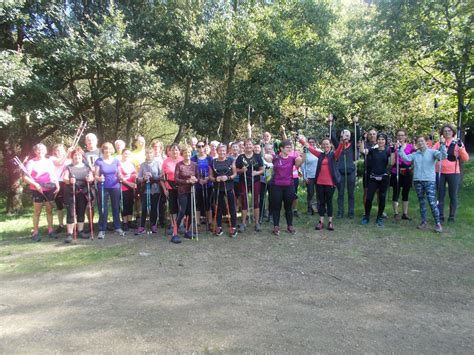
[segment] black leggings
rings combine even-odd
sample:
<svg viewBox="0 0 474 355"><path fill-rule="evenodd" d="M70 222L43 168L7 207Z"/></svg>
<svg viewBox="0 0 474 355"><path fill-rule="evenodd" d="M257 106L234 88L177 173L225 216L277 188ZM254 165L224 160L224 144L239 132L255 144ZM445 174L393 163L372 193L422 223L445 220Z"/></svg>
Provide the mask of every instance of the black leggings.
<svg viewBox="0 0 474 355"><path fill-rule="evenodd" d="M129 216L133 215L134 196L134 192L133 188L128 190L122 191L122 199L123 197L122 206L122 216Z"/></svg>
<svg viewBox="0 0 474 355"><path fill-rule="evenodd" d="M400 193L401 190L402 194L402 201L409 201L409 194L412 184L412 176L411 172L404 175L400 174L399 175L398 187L397 184L397 178L396 173L392 173L390 180L390 184L393 188L392 201L394 202L398 202Z"/></svg>
<svg viewBox="0 0 474 355"><path fill-rule="evenodd" d="M307 195L307 206L309 211L311 209L313 205L312 200L315 194L315 189L316 185L315 182L315 178L307 178L308 181L306 185ZM318 200L318 194L316 191L316 196Z"/></svg>
<svg viewBox="0 0 474 355"><path fill-rule="evenodd" d="M438 207L440 215L440 218L444 218L444 204L446 193L446 183L448 186L448 192L450 201L449 206L449 217L454 218L455 216L458 204L458 193L460 185L461 177L459 173L447 174L441 173L443 174L436 174L436 178L438 191L439 196L438 197L439 202Z"/></svg>
<svg viewBox="0 0 474 355"><path fill-rule="evenodd" d="M158 202L160 198L161 193L150 194L150 217L149 215L150 221L150 226L156 225L157 218L158 214ZM140 227L145 227L146 219L148 215L147 206L147 195L148 194L144 193L141 196L141 210L140 223Z"/></svg>
<svg viewBox="0 0 474 355"><path fill-rule="evenodd" d="M292 226L293 218L292 203L294 199L295 195L295 188L293 184L289 186L284 186L272 185L271 192L272 207L273 221L274 226L279 226L281 206L282 208L282 201L285 209L285 215L287 226Z"/></svg>
<svg viewBox="0 0 474 355"><path fill-rule="evenodd" d="M75 208L76 218L78 223L83 223L85 219L85 213L87 205L87 196L83 193L77 193L75 200ZM71 195L67 204L67 224L74 224L74 214L73 199Z"/></svg>
<svg viewBox="0 0 474 355"><path fill-rule="evenodd" d="M365 215L368 219L372 206L373 199L378 188L379 192L378 211L377 218L382 218L384 210L386 201L386 195L389 185L389 176L383 176L381 181L378 181L372 178L368 178L368 185L367 196L365 204Z"/></svg>
<svg viewBox="0 0 474 355"><path fill-rule="evenodd" d="M263 219L264 213L264 207L269 211L269 215L271 215L272 214L271 209L272 205L271 207L270 189L271 185L268 183L261 183L260 198L259 203L260 215L261 219ZM265 201L267 194L268 196L268 201ZM265 207L264 205L265 202Z"/></svg>
<svg viewBox="0 0 474 355"><path fill-rule="evenodd" d="M205 187L200 189L196 188L195 190L196 198L196 209L200 211L201 215L205 215L205 211L210 211L211 207L212 189L212 187Z"/></svg>
<svg viewBox="0 0 474 355"><path fill-rule="evenodd" d="M178 197L179 210L176 224L179 228L184 217L189 217L186 224L186 229L191 223L190 217L191 215L191 193L183 193L185 194L180 194Z"/></svg>
<svg viewBox="0 0 474 355"><path fill-rule="evenodd" d="M225 198L225 190L220 189L222 190L216 191L217 196L217 208L216 223L218 227L222 227L222 219L223 213L228 214L227 210L227 206ZM227 201L229 209L231 222L231 227L236 227L237 223L236 208L235 202L236 202L234 191L233 189L227 189Z"/></svg>
<svg viewBox="0 0 474 355"><path fill-rule="evenodd" d="M324 217L327 211L327 217L333 217L333 207L332 203L333 199L333 195L335 191L335 186L325 185L321 185L317 184L316 186L318 202L318 210L320 217Z"/></svg>

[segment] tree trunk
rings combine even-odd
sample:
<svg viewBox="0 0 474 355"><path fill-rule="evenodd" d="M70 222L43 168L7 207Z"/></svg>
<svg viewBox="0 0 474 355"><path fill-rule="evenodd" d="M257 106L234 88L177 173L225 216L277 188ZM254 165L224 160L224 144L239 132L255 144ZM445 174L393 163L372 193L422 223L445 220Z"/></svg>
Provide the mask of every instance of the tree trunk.
<svg viewBox="0 0 474 355"><path fill-rule="evenodd" d="M16 154L14 147L10 139L6 137L2 137L2 145L1 149L3 157L4 163L4 171L7 177L7 189L6 214L14 214L22 212L23 206L21 197L23 192L23 187L21 179L21 170L11 161Z"/></svg>
<svg viewBox="0 0 474 355"><path fill-rule="evenodd" d="M235 71L236 65L234 62L233 54L230 54L229 59L230 62L228 67L226 89L225 106L223 118L223 125L222 142L230 142L232 138L232 128L231 130L232 123L232 119L233 113L232 106L234 94L234 85Z"/></svg>
<svg viewBox="0 0 474 355"><path fill-rule="evenodd" d="M192 80L189 76L186 80L184 100L182 108L179 114L179 128L174 140L175 143L179 143L185 135L187 127L186 121L188 112L188 108L191 98L191 94Z"/></svg>
<svg viewBox="0 0 474 355"><path fill-rule="evenodd" d="M186 130L186 124L184 123L180 123L179 126L179 128L176 136L175 137L174 141L175 143L179 143L181 141L185 134Z"/></svg>
<svg viewBox="0 0 474 355"><path fill-rule="evenodd" d="M96 127L97 130L98 140L100 143L104 142L104 129L103 124L101 107L101 103L98 99L98 92L97 83L95 79L90 79L91 96L93 103L94 114ZM98 76L96 80L99 80Z"/></svg>

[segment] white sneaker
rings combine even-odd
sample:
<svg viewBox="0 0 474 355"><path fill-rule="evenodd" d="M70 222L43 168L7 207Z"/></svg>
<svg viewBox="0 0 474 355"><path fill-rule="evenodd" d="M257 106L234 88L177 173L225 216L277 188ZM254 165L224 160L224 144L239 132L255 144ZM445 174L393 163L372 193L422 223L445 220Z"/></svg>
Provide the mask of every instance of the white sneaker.
<svg viewBox="0 0 474 355"><path fill-rule="evenodd" d="M105 237L105 232L103 231L99 231L98 236L97 238L100 239L104 239Z"/></svg>

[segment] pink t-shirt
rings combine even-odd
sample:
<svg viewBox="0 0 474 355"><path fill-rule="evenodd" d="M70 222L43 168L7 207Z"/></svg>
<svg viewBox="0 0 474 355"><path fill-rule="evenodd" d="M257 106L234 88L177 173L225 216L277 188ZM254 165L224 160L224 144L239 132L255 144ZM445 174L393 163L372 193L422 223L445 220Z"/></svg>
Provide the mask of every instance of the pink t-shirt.
<svg viewBox="0 0 474 355"><path fill-rule="evenodd" d="M136 169L135 168L135 164L129 161L124 162L120 160L120 164L119 168L121 173L123 177L123 180L130 183L135 183L137 175ZM122 183L122 191L127 191L131 189L128 185Z"/></svg>
<svg viewBox="0 0 474 355"><path fill-rule="evenodd" d="M295 156L288 156L287 158L283 158L279 155L276 155L273 159L274 185L279 186L289 186L293 185L293 170L296 158Z"/></svg>
<svg viewBox="0 0 474 355"><path fill-rule="evenodd" d="M162 168L163 174L166 174L166 180L174 182L175 180L175 176L174 176L177 163L183 160L184 159L180 156L179 158L175 160L170 157L166 158L163 162ZM169 190L173 188L166 181L166 186Z"/></svg>
<svg viewBox="0 0 474 355"><path fill-rule="evenodd" d="M26 165L26 169L33 179L36 182L40 184L53 183L57 181L56 173L56 169L53 162L49 159L45 158L43 159L38 159L34 158L34 159L28 161ZM55 190L44 187L41 190L46 191ZM33 185L29 185L31 190L37 190Z"/></svg>

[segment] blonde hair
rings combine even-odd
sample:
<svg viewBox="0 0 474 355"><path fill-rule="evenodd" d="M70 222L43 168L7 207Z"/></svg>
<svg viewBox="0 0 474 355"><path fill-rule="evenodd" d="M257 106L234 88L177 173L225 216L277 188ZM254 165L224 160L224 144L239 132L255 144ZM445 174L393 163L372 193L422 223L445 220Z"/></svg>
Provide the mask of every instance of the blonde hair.
<svg viewBox="0 0 474 355"><path fill-rule="evenodd" d="M114 146L110 142L106 142L102 144L101 149L100 149L102 153L103 153L106 148L110 148L115 152Z"/></svg>

